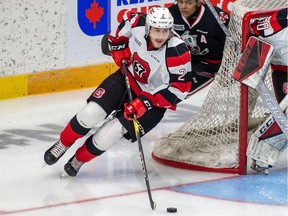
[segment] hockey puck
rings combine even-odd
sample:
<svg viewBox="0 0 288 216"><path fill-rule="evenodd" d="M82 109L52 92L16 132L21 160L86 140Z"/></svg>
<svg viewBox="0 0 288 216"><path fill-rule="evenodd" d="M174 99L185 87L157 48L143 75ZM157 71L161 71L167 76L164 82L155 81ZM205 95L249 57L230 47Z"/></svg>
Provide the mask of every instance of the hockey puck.
<svg viewBox="0 0 288 216"><path fill-rule="evenodd" d="M176 213L177 212L177 208L173 207L169 207L168 209L167 207L167 212L172 213Z"/></svg>

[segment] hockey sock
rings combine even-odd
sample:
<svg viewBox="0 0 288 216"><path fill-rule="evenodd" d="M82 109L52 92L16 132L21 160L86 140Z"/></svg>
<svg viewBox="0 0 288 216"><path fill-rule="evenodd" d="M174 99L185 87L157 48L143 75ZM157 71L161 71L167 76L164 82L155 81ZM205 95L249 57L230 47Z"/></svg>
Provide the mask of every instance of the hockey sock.
<svg viewBox="0 0 288 216"><path fill-rule="evenodd" d="M76 116L74 116L67 125L60 135L60 140L64 146L69 146L73 144L77 139L81 138L87 134L89 132L90 128L85 128L80 125L77 120Z"/></svg>
<svg viewBox="0 0 288 216"><path fill-rule="evenodd" d="M97 149L93 143L92 136L90 136L86 141L83 146L82 146L76 151L75 155L77 159L78 160L82 162L87 162L91 160L97 156L98 156L105 152L106 151L99 150L98 147Z"/></svg>

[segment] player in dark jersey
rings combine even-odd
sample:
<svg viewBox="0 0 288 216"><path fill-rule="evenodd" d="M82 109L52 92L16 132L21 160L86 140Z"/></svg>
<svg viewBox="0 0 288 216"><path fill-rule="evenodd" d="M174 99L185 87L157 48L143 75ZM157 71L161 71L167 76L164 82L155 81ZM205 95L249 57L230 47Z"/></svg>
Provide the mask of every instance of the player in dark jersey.
<svg viewBox="0 0 288 216"><path fill-rule="evenodd" d="M114 73L106 78L92 94L88 99L86 104L70 121L61 133L60 138L54 145L45 152L44 157L45 162L49 165L55 164L58 160L76 140L83 137L98 123L105 122L100 129L88 138L82 146L78 149L73 157L65 164L64 169L69 176L75 176L83 164L102 154L118 142L123 136L132 142L136 141L135 133L132 118L135 115L141 127L140 132L141 136L145 135L159 123L167 109L175 110L178 103L185 99L191 87L190 75L191 71L190 53L185 43L175 35L173 33L173 18L167 8L151 8L147 14L135 13L128 11L124 14L123 19L114 35L108 36L110 46L111 54L115 62L120 68ZM123 60L127 65L128 76L134 100L130 103L129 102L122 66ZM112 119L107 117L114 112Z"/></svg>
<svg viewBox="0 0 288 216"><path fill-rule="evenodd" d="M271 61L272 77L273 85L276 99L288 117L288 100L287 96L288 90L288 82L287 78L288 72L288 44L287 11L287 7L278 11L275 11L272 15L259 19L255 19L251 24L251 34L267 42L273 46L273 56ZM252 160L251 168L256 171L266 174L270 174L268 169L276 165L281 154L287 147L287 138L271 115L270 115L262 125L253 133L248 145L247 154Z"/></svg>
<svg viewBox="0 0 288 216"><path fill-rule="evenodd" d="M174 19L174 31L183 39L190 49L191 53L192 71L192 86L189 95L191 95L206 86L212 81L215 74L218 70L222 61L224 45L226 36L206 4L201 3L201 0L177 0L175 4L169 7L169 9ZM227 26L230 18L229 15L218 7L214 7L223 23Z"/></svg>

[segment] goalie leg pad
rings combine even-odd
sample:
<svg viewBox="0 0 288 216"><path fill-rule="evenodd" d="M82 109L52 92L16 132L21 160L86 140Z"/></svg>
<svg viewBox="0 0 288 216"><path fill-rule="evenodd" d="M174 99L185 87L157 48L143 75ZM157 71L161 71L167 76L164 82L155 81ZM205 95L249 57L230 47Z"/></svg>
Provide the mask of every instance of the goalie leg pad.
<svg viewBox="0 0 288 216"><path fill-rule="evenodd" d="M270 115L259 127L252 135L248 145L247 152L247 156L253 160L251 166L254 170L265 174L269 174L269 168L276 164L282 151L287 147L287 138L281 131L274 118ZM281 101L280 106L282 110L283 110L287 117L288 112L287 101L287 94L284 99Z"/></svg>
<svg viewBox="0 0 288 216"><path fill-rule="evenodd" d="M256 136L252 135L251 139L250 139L247 151L247 156L251 158L256 161L256 164L258 164L263 167L275 166L278 160L281 153L287 146L287 139L286 137L283 133L263 140L259 140Z"/></svg>

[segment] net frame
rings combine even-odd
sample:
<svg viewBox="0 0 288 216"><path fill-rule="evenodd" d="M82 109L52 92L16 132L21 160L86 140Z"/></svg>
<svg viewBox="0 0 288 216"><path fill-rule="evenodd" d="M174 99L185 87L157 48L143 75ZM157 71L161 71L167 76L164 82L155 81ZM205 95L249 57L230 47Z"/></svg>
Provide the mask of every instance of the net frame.
<svg viewBox="0 0 288 216"><path fill-rule="evenodd" d="M159 140L154 146L152 153L152 158L161 163L167 165L186 169L243 174L247 173L247 159L246 155L247 141L252 133L265 119L269 115L269 111L264 106L256 91L251 89L233 80L232 75L241 53L237 49L243 50L250 36L250 24L251 20L268 16L275 11L287 6L288 2L281 0L264 0L260 1L254 0L237 0L233 5L230 22L228 28L238 47L235 47L226 40L222 64L200 109L190 120L173 133ZM273 90L271 76L271 70L269 70L265 78L265 83L272 92ZM223 90L221 97L217 97L219 93L219 89ZM209 149L214 148L214 152L210 154ZM208 157L210 161L208 165L206 163ZM216 104L217 109L212 107ZM232 111L237 109L239 112ZM216 143L223 142L220 144Z"/></svg>

